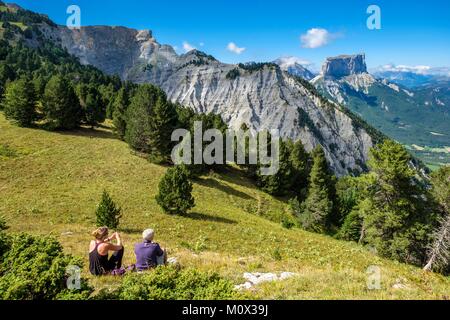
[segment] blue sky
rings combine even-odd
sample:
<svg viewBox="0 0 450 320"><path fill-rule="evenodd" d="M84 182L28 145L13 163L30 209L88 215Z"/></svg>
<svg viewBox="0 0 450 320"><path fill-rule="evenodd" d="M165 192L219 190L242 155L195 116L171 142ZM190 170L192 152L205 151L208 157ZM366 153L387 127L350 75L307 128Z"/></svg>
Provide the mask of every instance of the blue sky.
<svg viewBox="0 0 450 320"><path fill-rule="evenodd" d="M446 0L409 1L403 0L358 0L328 1L324 0L292 1L278 0L274 1L216 0L203 1L129 0L125 1L111 0L15 0L14 2L28 9L46 14L57 23L65 24L68 16L65 11L70 4L77 4L81 9L81 25L120 25L140 29L151 29L158 42L176 46L179 53L184 52L183 43L213 55L221 61L232 63L250 61L271 61L281 56L295 56L312 63L318 68L326 57L340 54L365 53L368 66L373 67L390 63L413 66L424 65L433 67L450 66L450 1ZM381 10L381 30L369 30L365 24L369 15L365 12L370 4L377 4ZM234 52L226 49L230 42L234 43Z"/></svg>

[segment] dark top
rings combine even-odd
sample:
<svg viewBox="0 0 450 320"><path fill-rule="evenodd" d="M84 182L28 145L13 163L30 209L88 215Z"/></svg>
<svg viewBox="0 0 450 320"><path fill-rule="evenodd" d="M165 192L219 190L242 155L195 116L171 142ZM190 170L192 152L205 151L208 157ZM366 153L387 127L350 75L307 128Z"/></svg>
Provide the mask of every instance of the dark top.
<svg viewBox="0 0 450 320"><path fill-rule="evenodd" d="M108 267L108 255L103 256L98 253L98 247L100 243L96 243L94 250L89 253L89 269L92 275L101 275L105 273L109 268Z"/></svg>
<svg viewBox="0 0 450 320"><path fill-rule="evenodd" d="M144 242L135 244L136 266L137 270L144 270L148 269L157 265L157 257L163 255L164 253L158 243L149 242L144 240Z"/></svg>

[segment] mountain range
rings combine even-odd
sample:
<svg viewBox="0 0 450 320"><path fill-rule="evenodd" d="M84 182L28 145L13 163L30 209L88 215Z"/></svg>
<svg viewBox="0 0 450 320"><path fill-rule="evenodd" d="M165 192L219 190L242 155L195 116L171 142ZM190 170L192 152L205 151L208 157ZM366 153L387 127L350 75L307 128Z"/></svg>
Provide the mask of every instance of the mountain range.
<svg viewBox="0 0 450 320"><path fill-rule="evenodd" d="M93 65L108 74L118 74L121 79L141 83L152 83L162 88L171 100L199 112L219 114L230 127L238 128L244 123L254 130L278 129L282 137L301 140L308 151L321 144L332 168L337 175L364 171L369 150L384 133L406 145L416 145L438 148L450 146L449 89L446 82L431 83L412 89L368 73L363 54L337 56L326 60L319 75L315 75L296 58L286 57L267 63L228 64L220 62L212 56L195 49L180 55L176 53L173 47L158 43L150 30L139 30L123 27L101 26L90 26L73 29L43 21L38 27L45 38L67 49L69 53L79 58L81 63ZM37 46L35 39L24 39L30 46Z"/></svg>
<svg viewBox="0 0 450 320"><path fill-rule="evenodd" d="M193 109L198 112L219 114L230 127L239 128L244 123L254 130L278 129L282 137L294 139L301 139L306 149L310 150L320 144L324 149L332 169L339 175L364 170L369 149L373 146L378 134L360 119L343 108L324 99L316 91L308 81L284 71L275 63L225 64L198 50L193 50L181 55L177 54L171 46L159 44L149 30L136 30L123 27L93 26L70 31L67 27L44 24L39 27L47 38L58 43L80 59L81 63L93 65L109 74L118 74L122 79L140 83L152 83L162 88L171 100Z"/></svg>

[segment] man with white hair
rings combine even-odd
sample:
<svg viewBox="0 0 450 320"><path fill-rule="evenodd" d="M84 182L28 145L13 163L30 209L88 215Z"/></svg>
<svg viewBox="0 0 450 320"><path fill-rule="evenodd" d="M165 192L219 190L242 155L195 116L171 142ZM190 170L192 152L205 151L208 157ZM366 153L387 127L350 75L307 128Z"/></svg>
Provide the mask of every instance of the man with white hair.
<svg viewBox="0 0 450 320"><path fill-rule="evenodd" d="M158 265L164 265L166 262L166 255L165 251L160 247L158 243L153 242L154 237L154 233L155 233L153 229L147 229L142 232L143 242L135 244L136 265L136 269L140 271L149 269L154 267Z"/></svg>

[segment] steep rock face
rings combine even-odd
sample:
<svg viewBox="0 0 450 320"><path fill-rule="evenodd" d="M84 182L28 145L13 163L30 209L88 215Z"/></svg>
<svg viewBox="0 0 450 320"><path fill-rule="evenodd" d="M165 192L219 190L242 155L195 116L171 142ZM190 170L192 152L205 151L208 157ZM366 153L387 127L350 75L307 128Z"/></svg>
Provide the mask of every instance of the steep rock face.
<svg viewBox="0 0 450 320"><path fill-rule="evenodd" d="M366 73L367 69L365 61L365 56L362 54L357 54L355 55L339 55L341 56L327 58L322 68L322 74L324 77L339 78L346 76L357 74Z"/></svg>
<svg viewBox="0 0 450 320"><path fill-rule="evenodd" d="M352 171L363 171L369 148L373 145L371 136L363 129L355 125L349 117L337 107L325 107L319 98L299 81L273 64L263 64L256 67L249 67L225 64L201 52L194 50L182 55L177 55L171 47L157 43L149 31L140 31L118 27L87 27L73 31L60 27L45 31L57 40L71 53L79 57L83 63L91 64L110 74L118 74L124 79L141 83L148 82L160 86L171 100L192 108L198 112L220 114L230 127L239 128L243 122L255 130L270 129L279 129L282 137L302 140L307 150L311 150L318 144L322 145L333 170L339 175Z"/></svg>

